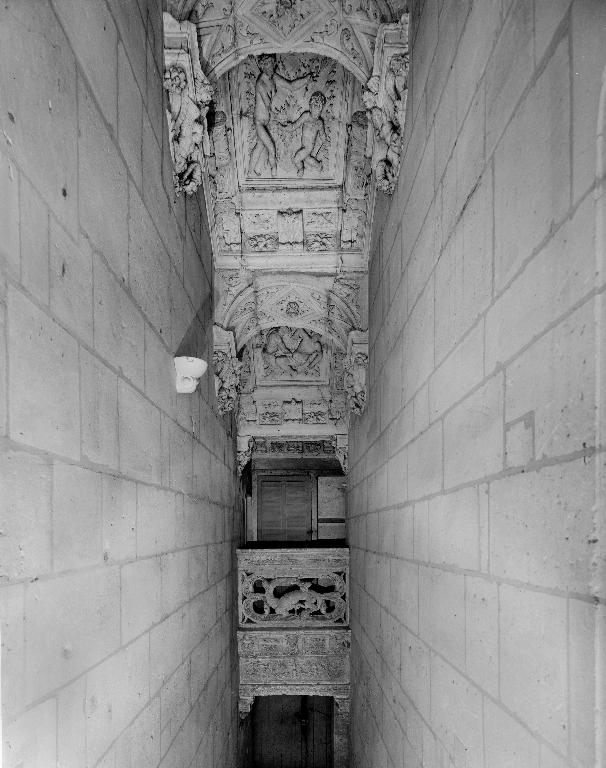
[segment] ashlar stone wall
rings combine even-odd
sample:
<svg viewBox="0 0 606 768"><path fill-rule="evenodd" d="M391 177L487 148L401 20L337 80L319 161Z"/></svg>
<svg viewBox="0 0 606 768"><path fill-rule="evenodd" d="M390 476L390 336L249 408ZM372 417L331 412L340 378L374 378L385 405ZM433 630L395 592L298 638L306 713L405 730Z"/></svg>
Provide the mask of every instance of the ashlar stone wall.
<svg viewBox="0 0 606 768"><path fill-rule="evenodd" d="M211 252L202 200L195 198L174 200L162 83L162 10L160 0L6 0L0 9L0 629L2 644L2 724L4 768L141 768L233 765L237 728L233 606L234 451L228 423L215 414L212 372L195 395L175 395L173 357L177 352L209 358L212 349Z"/></svg>
<svg viewBox="0 0 606 768"><path fill-rule="evenodd" d="M353 765L357 768L454 768L586 768L601 764L593 728L603 721L603 678L595 651L606 648L604 614L604 498L599 494L604 475L604 193L596 175L596 138L604 126L600 94L606 58L606 5L598 0L417 0L412 7L412 62L403 168L395 196L384 207L370 266L370 352L368 412L356 420L350 438L349 538L351 546L353 662Z"/></svg>

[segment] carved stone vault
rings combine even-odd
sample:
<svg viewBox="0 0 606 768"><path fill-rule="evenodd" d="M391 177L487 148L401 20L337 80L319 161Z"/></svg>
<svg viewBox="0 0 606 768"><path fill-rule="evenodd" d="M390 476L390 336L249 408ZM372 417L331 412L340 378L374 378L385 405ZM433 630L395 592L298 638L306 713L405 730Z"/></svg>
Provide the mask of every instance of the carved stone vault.
<svg viewBox="0 0 606 768"><path fill-rule="evenodd" d="M376 194L393 194L399 175L406 109L409 61L407 13L384 0L167 0L165 18L165 83L176 194L193 194L203 186L215 265L214 371L218 411L235 417L238 430L238 461L240 472L253 456L337 458L346 473L349 423L366 405L368 259ZM240 668L255 686L261 656L265 670L277 669L303 691L310 682L293 669L293 652L303 671L313 662L338 689L341 717L347 708L349 678L345 671L347 624L346 578L337 570L319 574L275 574L271 578L241 571ZM296 632L275 649L276 629L292 631L293 623L313 634L306 641ZM250 701L252 688L240 696Z"/></svg>

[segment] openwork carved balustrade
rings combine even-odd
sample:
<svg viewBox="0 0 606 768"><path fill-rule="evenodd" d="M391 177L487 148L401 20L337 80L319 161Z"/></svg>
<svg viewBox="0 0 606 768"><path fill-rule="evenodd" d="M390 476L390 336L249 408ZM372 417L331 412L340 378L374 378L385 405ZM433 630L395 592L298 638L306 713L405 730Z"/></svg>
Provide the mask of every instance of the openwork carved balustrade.
<svg viewBox="0 0 606 768"><path fill-rule="evenodd" d="M345 548L320 548L316 549L259 549L238 551L239 590L239 622L241 628L262 628L347 627L349 622L348 588L349 576L349 551Z"/></svg>

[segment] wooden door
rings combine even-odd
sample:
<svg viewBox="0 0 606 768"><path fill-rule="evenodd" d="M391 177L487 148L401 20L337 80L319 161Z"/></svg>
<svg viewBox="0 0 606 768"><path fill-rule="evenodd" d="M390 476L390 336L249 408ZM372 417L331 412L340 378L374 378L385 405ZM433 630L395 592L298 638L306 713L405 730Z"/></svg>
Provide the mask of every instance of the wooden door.
<svg viewBox="0 0 606 768"><path fill-rule="evenodd" d="M304 541L312 538L312 489L310 476L281 476L259 477L258 482L257 525L257 539L268 541Z"/></svg>
<svg viewBox="0 0 606 768"><path fill-rule="evenodd" d="M332 699L328 697L284 696L269 696L256 699L252 712L253 768L333 768L332 746Z"/></svg>

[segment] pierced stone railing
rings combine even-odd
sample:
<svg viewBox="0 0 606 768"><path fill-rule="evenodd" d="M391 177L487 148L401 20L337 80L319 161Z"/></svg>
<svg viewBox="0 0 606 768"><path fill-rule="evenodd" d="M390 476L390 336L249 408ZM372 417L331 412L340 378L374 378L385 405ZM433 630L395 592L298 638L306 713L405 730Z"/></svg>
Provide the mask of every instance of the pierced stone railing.
<svg viewBox="0 0 606 768"><path fill-rule="evenodd" d="M349 624L348 588L349 584L349 552L347 548L305 548L301 549L238 549L239 596L239 624L241 629L266 629L283 627L292 629L325 627L344 628Z"/></svg>

